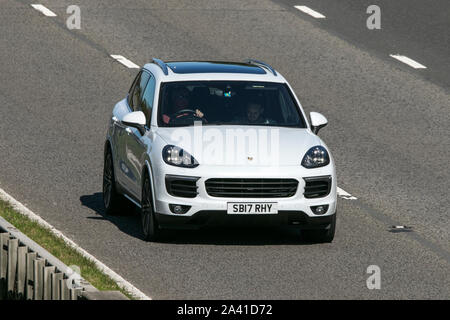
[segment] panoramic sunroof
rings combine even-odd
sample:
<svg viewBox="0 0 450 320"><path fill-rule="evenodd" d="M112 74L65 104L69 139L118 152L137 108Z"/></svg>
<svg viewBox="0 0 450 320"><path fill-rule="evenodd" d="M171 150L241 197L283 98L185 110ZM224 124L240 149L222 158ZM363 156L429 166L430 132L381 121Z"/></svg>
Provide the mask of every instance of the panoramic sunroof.
<svg viewBox="0 0 450 320"><path fill-rule="evenodd" d="M241 63L219 62L166 62L167 66L175 73L181 74L194 73L236 73L259 74L264 74L266 73L264 69L257 66Z"/></svg>

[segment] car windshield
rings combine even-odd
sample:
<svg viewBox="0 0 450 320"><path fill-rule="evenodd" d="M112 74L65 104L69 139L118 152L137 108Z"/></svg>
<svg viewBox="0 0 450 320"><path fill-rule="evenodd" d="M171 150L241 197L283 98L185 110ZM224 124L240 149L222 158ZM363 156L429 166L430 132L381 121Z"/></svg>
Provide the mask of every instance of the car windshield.
<svg viewBox="0 0 450 320"><path fill-rule="evenodd" d="M191 126L197 121L202 121L203 125L248 125L271 126L281 126L301 128L305 128L306 124L295 101L286 84L262 82L240 81L192 81L188 82L173 82L163 83L161 87L160 100L158 115L158 125L164 127Z"/></svg>

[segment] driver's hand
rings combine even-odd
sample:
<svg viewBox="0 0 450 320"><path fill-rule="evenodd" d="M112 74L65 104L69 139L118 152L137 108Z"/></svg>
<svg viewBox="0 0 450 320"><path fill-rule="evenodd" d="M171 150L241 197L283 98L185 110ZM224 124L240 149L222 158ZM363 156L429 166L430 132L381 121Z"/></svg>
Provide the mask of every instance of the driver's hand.
<svg viewBox="0 0 450 320"><path fill-rule="evenodd" d="M200 118L203 118L204 114L198 109L194 110L196 111L196 115Z"/></svg>

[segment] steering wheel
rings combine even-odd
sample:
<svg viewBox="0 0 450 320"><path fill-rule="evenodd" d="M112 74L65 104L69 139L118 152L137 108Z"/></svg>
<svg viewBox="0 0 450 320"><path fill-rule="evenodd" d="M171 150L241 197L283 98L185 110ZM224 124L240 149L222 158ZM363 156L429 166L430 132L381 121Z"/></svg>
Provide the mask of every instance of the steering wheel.
<svg viewBox="0 0 450 320"><path fill-rule="evenodd" d="M184 117L179 117L180 115L187 116L191 116L203 120L201 121L206 123L208 121L203 117L199 117L197 114L196 110L186 108L178 111L173 114L172 119L174 120L183 118Z"/></svg>
<svg viewBox="0 0 450 320"><path fill-rule="evenodd" d="M184 113L188 113L191 114L196 115L196 111L191 109L183 109L178 111L173 114L173 118L177 118L177 116Z"/></svg>

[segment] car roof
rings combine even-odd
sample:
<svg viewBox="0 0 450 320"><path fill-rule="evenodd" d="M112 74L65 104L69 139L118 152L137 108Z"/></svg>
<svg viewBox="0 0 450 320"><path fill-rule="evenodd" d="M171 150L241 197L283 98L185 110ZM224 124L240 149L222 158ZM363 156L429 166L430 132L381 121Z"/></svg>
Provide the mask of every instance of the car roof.
<svg viewBox="0 0 450 320"><path fill-rule="evenodd" d="M266 72L263 68L256 65L245 63L230 62L210 61L178 61L176 62L167 62L166 65L175 73L181 74L192 73L237 73L260 74L266 74Z"/></svg>
<svg viewBox="0 0 450 320"><path fill-rule="evenodd" d="M287 81L269 65L259 61L251 60L253 62L239 62L217 61L174 61L164 62L158 59L154 59L153 62L147 64L143 67L150 71L163 82L184 81L213 80L224 80L258 81L281 82Z"/></svg>

